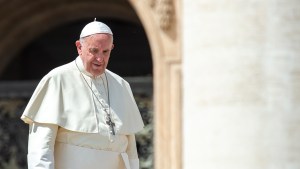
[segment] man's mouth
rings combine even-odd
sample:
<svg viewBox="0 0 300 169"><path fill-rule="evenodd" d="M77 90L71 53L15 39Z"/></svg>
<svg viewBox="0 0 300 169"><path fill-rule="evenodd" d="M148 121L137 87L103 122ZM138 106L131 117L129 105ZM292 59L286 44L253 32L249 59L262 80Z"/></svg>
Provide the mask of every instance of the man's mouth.
<svg viewBox="0 0 300 169"><path fill-rule="evenodd" d="M98 67L102 65L99 63L93 63L93 65Z"/></svg>

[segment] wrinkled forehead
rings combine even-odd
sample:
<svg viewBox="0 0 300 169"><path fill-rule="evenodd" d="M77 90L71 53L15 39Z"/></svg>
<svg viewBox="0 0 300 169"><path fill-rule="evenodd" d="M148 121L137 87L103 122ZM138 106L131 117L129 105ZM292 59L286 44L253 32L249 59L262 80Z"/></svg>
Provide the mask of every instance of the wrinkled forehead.
<svg viewBox="0 0 300 169"><path fill-rule="evenodd" d="M82 38L81 42L83 46L89 47L106 48L111 48L111 47L113 44L113 39L112 35L108 34L96 34L86 37Z"/></svg>

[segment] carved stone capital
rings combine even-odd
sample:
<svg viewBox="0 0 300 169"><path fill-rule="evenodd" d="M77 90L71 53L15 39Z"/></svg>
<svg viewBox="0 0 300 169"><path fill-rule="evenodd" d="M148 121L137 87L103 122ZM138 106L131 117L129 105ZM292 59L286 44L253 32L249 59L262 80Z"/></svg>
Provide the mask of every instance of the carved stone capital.
<svg viewBox="0 0 300 169"><path fill-rule="evenodd" d="M168 31L171 27L173 21L174 9L173 5L171 0L161 0L159 4L158 3L158 7L157 11L159 16L159 24L162 30L163 29L164 31Z"/></svg>
<svg viewBox="0 0 300 169"><path fill-rule="evenodd" d="M174 20L173 21L175 12L174 6L172 0L148 0L148 3L151 8L154 9L156 14L157 14L158 18L158 23L160 27L163 31L170 31L172 25Z"/></svg>

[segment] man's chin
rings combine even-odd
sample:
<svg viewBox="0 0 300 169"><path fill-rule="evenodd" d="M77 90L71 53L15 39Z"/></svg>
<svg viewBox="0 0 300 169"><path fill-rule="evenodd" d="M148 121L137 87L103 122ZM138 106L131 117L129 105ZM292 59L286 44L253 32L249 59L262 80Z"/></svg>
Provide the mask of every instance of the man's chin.
<svg viewBox="0 0 300 169"><path fill-rule="evenodd" d="M102 74L103 74L104 70L102 71L94 71L91 73L95 76L98 76Z"/></svg>

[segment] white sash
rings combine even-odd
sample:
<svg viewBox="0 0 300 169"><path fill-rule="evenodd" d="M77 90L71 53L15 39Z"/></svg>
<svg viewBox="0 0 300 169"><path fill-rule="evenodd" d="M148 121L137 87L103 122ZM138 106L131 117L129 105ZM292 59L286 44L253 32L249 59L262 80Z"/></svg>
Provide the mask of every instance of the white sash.
<svg viewBox="0 0 300 169"><path fill-rule="evenodd" d="M72 145L58 142L56 142L55 145L55 156L54 154L55 160L55 169L130 169L129 161L128 156L126 153L122 153L118 152L108 151L93 149L82 147Z"/></svg>

